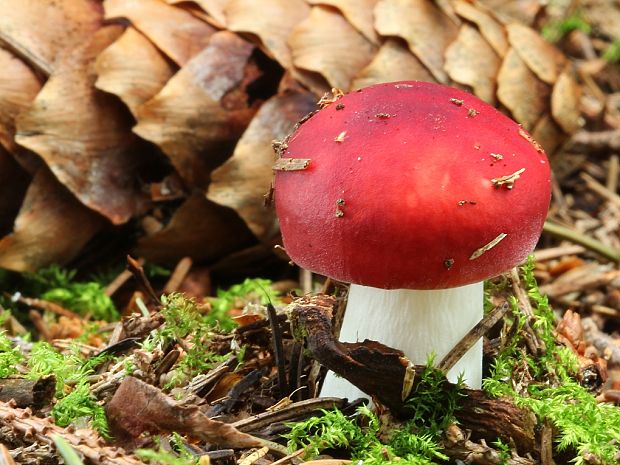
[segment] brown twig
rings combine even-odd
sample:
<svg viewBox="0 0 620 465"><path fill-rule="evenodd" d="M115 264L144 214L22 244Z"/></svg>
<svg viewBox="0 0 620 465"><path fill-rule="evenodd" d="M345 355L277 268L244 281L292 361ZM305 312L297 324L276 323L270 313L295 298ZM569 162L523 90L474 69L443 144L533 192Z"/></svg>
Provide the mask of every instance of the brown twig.
<svg viewBox="0 0 620 465"><path fill-rule="evenodd" d="M509 309L508 303L504 303L491 311L475 326L460 341L440 362L436 367L445 372L449 371L463 356L470 348L494 326L498 322L502 319Z"/></svg>
<svg viewBox="0 0 620 465"><path fill-rule="evenodd" d="M145 274L144 270L139 261L128 255L127 258L127 264L128 270L132 273L134 277L149 296L153 303L158 307L162 306L161 302L157 294L154 290Z"/></svg>
<svg viewBox="0 0 620 465"><path fill-rule="evenodd" d="M272 336L272 343L273 351L276 363L278 384L279 392L282 397L287 396L289 392L286 376L285 360L282 339L282 330L277 318L277 314L274 306L269 302L266 307Z"/></svg>
<svg viewBox="0 0 620 465"><path fill-rule="evenodd" d="M610 190L604 185L600 183L590 175L584 172L579 175L586 183L587 187L599 195L606 200L620 207L620 196L614 192Z"/></svg>
<svg viewBox="0 0 620 465"><path fill-rule="evenodd" d="M582 246L578 245L563 245L561 246L548 248L544 249L540 249L533 252L534 259L537 263L546 261L567 256L572 255L583 253L586 249Z"/></svg>
<svg viewBox="0 0 620 465"><path fill-rule="evenodd" d="M183 257L177 264L164 287L163 292L167 294L177 291L181 285L183 281L189 272L191 268L193 263L191 257Z"/></svg>
<svg viewBox="0 0 620 465"><path fill-rule="evenodd" d="M569 293L579 291L584 291L608 284L610 282L620 276L620 270L614 269L612 270L593 273L584 276L577 280L569 280L563 281L557 280L549 284L544 285L539 288L541 293L550 297L556 298Z"/></svg>
<svg viewBox="0 0 620 465"><path fill-rule="evenodd" d="M412 366L402 352L374 341L367 340L354 343L341 343L333 337L331 325L331 309L336 301L333 297L318 295L299 298L289 307L291 312L291 323L294 328L294 334L303 334L308 349L319 362L338 375L343 377L387 407L397 416L406 417L412 414L411 407L402 400L403 386L406 379L410 379L410 372L414 372L412 384L413 388L420 382L425 366ZM521 409L508 400L502 399L491 399L481 390L464 389L459 408L455 415L462 426L472 432L472 438L494 441L499 437L513 441L519 450L536 450L538 443L536 439L535 427L537 422L532 413ZM444 386L446 390L455 389L455 386L446 380Z"/></svg>
<svg viewBox="0 0 620 465"><path fill-rule="evenodd" d="M585 152L583 153L616 151L620 150L620 129L615 129L596 132L581 131L574 134L571 139L568 145L569 151Z"/></svg>

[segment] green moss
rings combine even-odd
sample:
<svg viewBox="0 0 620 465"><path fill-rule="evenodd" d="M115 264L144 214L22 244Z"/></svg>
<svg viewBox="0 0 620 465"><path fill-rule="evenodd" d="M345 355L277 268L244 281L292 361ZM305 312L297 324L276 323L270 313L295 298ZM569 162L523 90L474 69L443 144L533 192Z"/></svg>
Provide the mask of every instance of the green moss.
<svg viewBox="0 0 620 465"><path fill-rule="evenodd" d="M56 303L80 315L90 315L93 319L111 321L118 320L119 315L110 297L106 295L104 285L95 281L76 281L76 271L62 268L56 265L40 269L35 273L25 273L21 275L4 271L0 276L0 286L12 293L18 292L27 297L38 298ZM16 309L15 304L8 299L4 299L1 303L8 308Z"/></svg>
<svg viewBox="0 0 620 465"><path fill-rule="evenodd" d="M65 427L81 419L87 422L92 428L96 430L105 438L109 438L109 429L105 412L103 407L90 392L89 386L82 380L79 384L72 389L70 393L58 400L52 409L51 413L57 425Z"/></svg>
<svg viewBox="0 0 620 465"><path fill-rule="evenodd" d="M217 292L217 297L209 299L212 307L206 317L207 323L220 328L224 331L229 331L235 328L235 324L229 314L230 310L234 308L241 308L246 304L251 302L265 305L270 302L275 305L280 304L279 295L276 291L272 289L270 280L258 278L250 279L249 278L240 283L232 286L226 290L219 289Z"/></svg>
<svg viewBox="0 0 620 465"><path fill-rule="evenodd" d="M569 33L575 30L580 30L586 34L590 34L592 29L589 23L585 20L581 14L576 13L560 20L551 22L542 28L542 35L547 40L554 43L559 41Z"/></svg>
<svg viewBox="0 0 620 465"><path fill-rule="evenodd" d="M172 375L165 387L169 388L180 385L198 374L207 372L217 364L228 358L231 354L216 354L208 348L212 338L213 326L198 309L194 300L190 299L179 293L174 293L162 297L163 307L161 311L165 324L142 343L143 348L150 351L157 347L164 347L170 342L174 343L180 340L186 341L186 350L183 356L171 371Z"/></svg>
<svg viewBox="0 0 620 465"><path fill-rule="evenodd" d="M420 380L416 383L415 388L407 398L406 403L414 413L408 426L416 431L424 431L438 439L442 430L455 421L454 415L458 408L458 401L461 396L464 385L461 377L456 384L456 388L447 388L449 384L444 373L434 367L434 357L430 357L422 374Z"/></svg>
<svg viewBox="0 0 620 465"><path fill-rule="evenodd" d="M379 437L380 423L378 417L366 407L360 407L353 418L346 417L340 410L324 411L322 417L313 417L303 422L292 424L290 432L286 435L289 449L294 450L304 447L307 458L317 457L324 449L345 449L349 451L353 460L363 460L364 464L381 465L398 460L398 464L419 465L429 465L442 462L448 458L442 451L440 441L443 429L455 421L454 413L458 408L458 400L461 395L460 382L455 389L446 389L447 382L443 373L432 366L434 360L430 359L415 389L407 400L415 415L399 429L392 432L388 440L382 443Z"/></svg>
<svg viewBox="0 0 620 465"><path fill-rule="evenodd" d="M571 462L580 465L586 464L585 456L592 455L602 464L617 464L620 456L620 409L611 405L598 403L592 394L575 380L579 364L574 353L570 349L556 344L554 315L546 296L541 295L533 274L534 262L530 259L520 273L535 315L533 326L544 343L547 350L542 355L534 357L525 353L522 329L525 319L513 297L511 304L514 317L507 322L517 327L509 333L513 334L495 360L489 377L483 381L484 388L490 395L511 397L517 405L530 409L536 414L541 423L548 421L556 428L555 446L558 451L566 451L575 455ZM518 393L514 388L512 380L516 377L526 381Z"/></svg>
<svg viewBox="0 0 620 465"><path fill-rule="evenodd" d="M620 37L612 42L604 52L603 57L606 61L613 62L620 62Z"/></svg>
<svg viewBox="0 0 620 465"><path fill-rule="evenodd" d="M88 376L94 372L94 367L106 360L108 356L91 357L86 359L81 356L76 348L67 354L63 354L57 351L49 344L45 342L38 342L33 344L27 363L29 372L25 375L29 378L34 379L49 375L54 375L56 379L56 402L51 412L57 424L65 426L77 421L86 421L104 437L108 436L108 425L103 408L89 391Z"/></svg>
<svg viewBox="0 0 620 465"><path fill-rule="evenodd" d="M0 331L0 378L6 378L16 373L17 373L17 366L22 362L24 358L19 348L13 345L13 344L4 331Z"/></svg>
<svg viewBox="0 0 620 465"><path fill-rule="evenodd" d="M140 459L146 462L161 465L198 465L200 461L198 457L190 453L184 445L183 440L178 433L173 433L170 437L170 444L176 452L163 448L161 444L155 449L138 449L134 452Z"/></svg>
<svg viewBox="0 0 620 465"><path fill-rule="evenodd" d="M339 410L323 411L323 416L317 417L312 417L305 421L293 424L290 431L286 436L289 450L293 451L301 448L305 448L305 459L314 458L326 449L344 449L349 450L353 461L361 460L366 464L379 465L398 460L398 464L419 465L431 465L447 459L437 442L435 435L428 433L417 434L413 431L418 428L413 422L409 422L400 430L395 432L385 444L379 440L379 433L380 423L378 417L366 407L360 407L352 418L347 417Z"/></svg>

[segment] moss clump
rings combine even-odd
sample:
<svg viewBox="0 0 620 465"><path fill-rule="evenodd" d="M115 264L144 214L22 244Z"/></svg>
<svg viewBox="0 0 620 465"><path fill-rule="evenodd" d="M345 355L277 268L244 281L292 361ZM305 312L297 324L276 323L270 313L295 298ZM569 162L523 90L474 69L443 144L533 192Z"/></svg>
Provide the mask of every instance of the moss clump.
<svg viewBox="0 0 620 465"><path fill-rule="evenodd" d="M601 464L617 464L620 460L620 409L611 405L598 403L592 394L576 381L578 362L575 354L569 348L556 344L554 315L546 296L541 295L533 274L534 263L531 258L521 270L521 277L534 312L533 327L545 345L547 351L536 356L525 353L523 326L526 319L519 308L515 299L511 298L514 318L507 323L517 326L509 332L513 335L495 359L490 376L483 381L483 387L490 395L511 397L517 405L530 409L536 414L541 423L550 422L557 432L555 439L556 450L574 455L571 463L582 465L589 462L592 457ZM518 384L512 381L517 377L528 382Z"/></svg>

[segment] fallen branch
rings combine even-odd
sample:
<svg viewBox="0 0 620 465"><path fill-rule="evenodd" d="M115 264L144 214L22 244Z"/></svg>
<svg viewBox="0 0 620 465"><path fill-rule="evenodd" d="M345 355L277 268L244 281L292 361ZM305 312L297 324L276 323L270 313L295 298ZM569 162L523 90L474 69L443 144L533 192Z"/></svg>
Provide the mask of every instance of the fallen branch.
<svg viewBox="0 0 620 465"><path fill-rule="evenodd" d="M343 377L387 407L397 416L404 418L412 415L412 410L403 400L404 385L407 379L412 385L413 390L420 381L424 366L413 366L401 351L386 346L375 341L366 340L358 343L341 343L332 336L331 313L334 300L331 296L317 295L298 298L289 306L294 333L296 337L305 339L307 347L315 359L338 375ZM533 414L517 407L510 400L490 398L481 390L464 389L461 404L455 415L461 426L471 432L473 440L495 441L498 437L514 443L518 450L532 451L538 449L535 429L537 422ZM444 389L448 390L457 388L452 384L446 381Z"/></svg>

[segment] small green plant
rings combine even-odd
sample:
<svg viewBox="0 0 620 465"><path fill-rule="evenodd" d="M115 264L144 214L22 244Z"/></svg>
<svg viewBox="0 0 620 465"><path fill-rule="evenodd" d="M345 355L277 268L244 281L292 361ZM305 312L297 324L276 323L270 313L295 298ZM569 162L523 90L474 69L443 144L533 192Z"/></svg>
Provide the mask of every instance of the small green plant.
<svg viewBox="0 0 620 465"><path fill-rule="evenodd" d="M238 307L242 307L244 303L251 302L255 302L264 305L270 302L276 305L279 301L279 294L271 288L271 280L256 278L254 279L247 279L241 283L232 286L226 290L217 290L217 298L209 299L212 307L206 317L207 322L212 325L216 325L225 331L230 331L236 326L229 315L229 311L233 308Z"/></svg>
<svg viewBox="0 0 620 465"><path fill-rule="evenodd" d="M292 451L301 447L305 449L306 458L315 457L326 449L345 449L349 451L353 461L362 460L364 464L379 465L386 464L398 460L398 464L417 465L432 465L448 459L442 452L435 436L427 433L419 434L412 431L417 428L413 422L408 422L405 427L398 431L384 444L378 439L380 424L379 419L371 410L364 406L359 408L355 417L351 418L346 417L340 410L323 411L323 416L310 418L305 421L293 424L289 433L285 436L288 440L288 448Z"/></svg>
<svg viewBox="0 0 620 465"><path fill-rule="evenodd" d="M586 34L590 34L592 29L589 23L585 20L581 14L575 13L560 20L551 22L542 28L542 34L545 39L551 42L555 43L559 41L570 32L577 30L584 32Z"/></svg>
<svg viewBox="0 0 620 465"><path fill-rule="evenodd" d="M41 295L42 299L58 303L75 312L81 315L89 314L95 319L109 321L118 320L119 315L110 297L105 294L104 289L99 283L93 282L72 282L66 287L50 289Z"/></svg>
<svg viewBox="0 0 620 465"><path fill-rule="evenodd" d="M326 449L348 449L353 460L363 460L364 464L378 465L385 464L396 460L400 463L411 465L428 465L438 463L448 459L439 443L443 429L455 421L454 414L458 407L458 401L463 392L461 380L454 389L448 389L448 383L443 373L432 366L433 359L431 356L419 381L406 402L414 413L413 417L399 429L393 432L387 443L382 443L378 437L380 425L379 420L366 406L358 409L356 418L348 418L339 410L325 411L323 416L311 418L303 422L291 425L291 431L287 435L289 449L304 448L308 457L316 456Z"/></svg>
<svg viewBox="0 0 620 465"><path fill-rule="evenodd" d="M32 273L26 273L19 275L4 273L0 276L0 280L4 289L11 289L29 297L39 298L57 303L81 315L89 314L95 319L110 321L118 320L119 315L111 299L105 294L103 284L94 281L82 282L75 279L76 271L64 269L55 264ZM15 305L5 299L1 302L11 308Z"/></svg>
<svg viewBox="0 0 620 465"><path fill-rule="evenodd" d="M79 419L84 419L96 430L105 438L109 438L109 429L104 409L97 401L90 392L89 387L86 383L82 381L67 395L58 400L52 409L51 413L57 425L62 426L67 426Z"/></svg>
<svg viewBox="0 0 620 465"><path fill-rule="evenodd" d="M502 459L501 465L507 465L509 460L511 456L511 449L509 445L505 443L500 439L498 438L496 441L492 442L492 444L499 454L501 461Z"/></svg>
<svg viewBox="0 0 620 465"><path fill-rule="evenodd" d="M186 341L186 352L179 362L175 365L170 379L165 387L169 388L179 385L197 374L206 372L214 366L227 358L229 354L222 355L212 352L208 347L213 329L212 324L199 312L194 300L187 298L181 294L175 293L162 297L163 307L161 311L166 324L150 338L143 342L143 347L156 346L162 346L171 341L177 341L182 339Z"/></svg>
<svg viewBox="0 0 620 465"><path fill-rule="evenodd" d="M302 422L292 424L290 432L284 436L288 441L287 447L292 451L301 447L305 449L305 458L317 457L324 449L348 449L354 451L366 449L371 445L378 441L376 437L378 430L378 420L374 414L364 407L360 407L357 412L359 416L364 416L369 420L368 425L364 429L356 419L349 419L338 409L329 411L324 410L322 416L312 417Z"/></svg>
<svg viewBox="0 0 620 465"><path fill-rule="evenodd" d="M184 447L182 437L177 433L173 433L170 438L170 444L178 453L163 448L160 443L157 449L138 449L134 452L141 460L158 465L199 465L199 458L193 455Z"/></svg>
<svg viewBox="0 0 620 465"><path fill-rule="evenodd" d="M602 58L609 62L620 62L620 38L613 41L604 52Z"/></svg>
<svg viewBox="0 0 620 465"><path fill-rule="evenodd" d="M63 459L66 465L85 465L81 459L78 454L70 443L61 436L57 434L51 437L58 452Z"/></svg>
<svg viewBox="0 0 620 465"><path fill-rule="evenodd" d="M24 357L18 347L14 346L4 331L0 331L0 379L9 377L17 372L17 365L23 361Z"/></svg>
<svg viewBox="0 0 620 465"><path fill-rule="evenodd" d="M408 425L419 431L425 431L438 438L442 430L455 421L454 415L458 407L459 398L463 395L464 382L460 376L454 389L447 389L448 383L444 373L434 367L434 356L430 356L420 379L407 399L406 403L415 414Z"/></svg>
<svg viewBox="0 0 620 465"><path fill-rule="evenodd" d="M54 375L56 379L56 397L57 401L51 412L57 424L61 426L66 426L80 419L84 419L104 437L108 436L109 429L103 408L90 392L87 382L87 376L93 373L93 368L105 360L108 356L92 357L85 360L76 349L65 355L58 352L47 342L35 342L32 347L27 363L29 370L26 376L31 379L35 379L48 375ZM67 392L67 386L74 386L71 390Z"/></svg>
<svg viewBox="0 0 620 465"><path fill-rule="evenodd" d="M511 323L518 326L511 333L513 337L499 353L491 370L491 376L483 381L484 389L493 396L511 396L516 404L529 409L535 413L541 422L549 421L557 431L556 446L559 451L574 450L576 457L570 462L579 465L584 465L588 455L596 457L599 463L609 465L616 464L620 455L620 409L611 405L598 403L592 394L575 380L578 364L576 357L571 350L556 343L554 332L554 315L547 298L540 293L533 272L534 264L531 258L520 273L535 315L533 326L546 346L546 353L536 357L526 355L523 349L523 327L525 318L513 298L511 302L514 317ZM524 387L517 392L511 383L516 376L528 381Z"/></svg>

